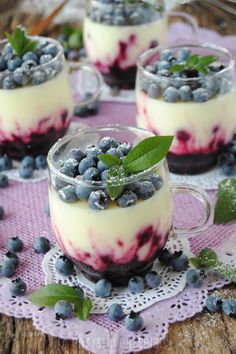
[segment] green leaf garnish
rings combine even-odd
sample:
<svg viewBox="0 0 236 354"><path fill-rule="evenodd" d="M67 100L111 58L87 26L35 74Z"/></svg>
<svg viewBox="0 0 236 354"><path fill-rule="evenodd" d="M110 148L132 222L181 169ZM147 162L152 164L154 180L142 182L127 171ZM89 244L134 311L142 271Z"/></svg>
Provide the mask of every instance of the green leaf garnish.
<svg viewBox="0 0 236 354"><path fill-rule="evenodd" d="M146 7L150 7L154 9L156 11L163 11L164 9L163 5L163 1L159 0L155 0L151 2L150 0L123 0L124 4L130 5L135 4L133 5L138 5L140 4L145 6Z"/></svg>
<svg viewBox="0 0 236 354"><path fill-rule="evenodd" d="M63 32L64 34L67 38L67 46L72 49L80 49L83 45L83 32L81 28L69 26L70 25L65 25L63 28Z"/></svg>
<svg viewBox="0 0 236 354"><path fill-rule="evenodd" d="M223 263L223 262L219 260L217 255L215 251L209 248L205 248L203 249L202 249L198 257L196 258L190 258L190 261L195 267L200 268L208 268L213 270L220 275L226 279L230 280L234 283L236 283L236 270L235 268Z"/></svg>
<svg viewBox="0 0 236 354"><path fill-rule="evenodd" d="M217 201L215 206L214 219L214 223L217 224L223 224L232 221L236 220L236 179L234 178L230 178L223 180L219 185L219 186L217 194Z"/></svg>
<svg viewBox="0 0 236 354"><path fill-rule="evenodd" d="M65 300L74 305L74 309L76 316L83 320L87 319L92 307L92 303L90 299L85 299L81 297L77 290L69 286L60 284L51 284L47 285L36 291L31 295L30 300L33 304L40 306L53 307L57 302L61 300Z"/></svg>
<svg viewBox="0 0 236 354"><path fill-rule="evenodd" d="M13 49L18 57L21 58L25 53L29 51L33 52L35 51L37 46L37 42L32 40L27 36L26 32L23 28L19 27L18 27L14 30L13 34L6 32L6 36Z"/></svg>
<svg viewBox="0 0 236 354"><path fill-rule="evenodd" d="M101 154L99 156L98 154L98 158L109 168L117 165L121 165L122 163L122 161L117 157L113 155L109 154Z"/></svg>
<svg viewBox="0 0 236 354"><path fill-rule="evenodd" d="M181 72L187 70L195 70L206 75L208 74L208 66L219 59L218 58L217 56L200 56L197 54L193 54L187 58L186 63L182 64L173 64L169 69L169 73L172 74L175 72Z"/></svg>
<svg viewBox="0 0 236 354"><path fill-rule="evenodd" d="M108 174L106 179L107 183L107 189L110 196L113 200L117 198L123 191L125 183L121 181L124 179L128 176L128 172L127 171L124 167L123 165L116 165L118 166L114 166L109 169Z"/></svg>

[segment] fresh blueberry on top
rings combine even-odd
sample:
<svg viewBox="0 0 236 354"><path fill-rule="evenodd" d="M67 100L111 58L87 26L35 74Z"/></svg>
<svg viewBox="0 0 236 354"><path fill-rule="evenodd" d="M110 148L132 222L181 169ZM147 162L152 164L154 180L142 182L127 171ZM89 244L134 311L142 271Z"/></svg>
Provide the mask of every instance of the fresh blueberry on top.
<svg viewBox="0 0 236 354"><path fill-rule="evenodd" d="M231 153L236 154L236 139L232 139L229 143L227 147L227 151Z"/></svg>
<svg viewBox="0 0 236 354"><path fill-rule="evenodd" d="M171 64L169 61L165 60L161 61L159 61L157 67L158 65L158 71L163 70L168 70L170 68Z"/></svg>
<svg viewBox="0 0 236 354"><path fill-rule="evenodd" d="M15 268L14 264L7 262L3 262L2 266L0 267L1 273L0 275L4 277L10 278L14 275L16 271L16 266Z"/></svg>
<svg viewBox="0 0 236 354"><path fill-rule="evenodd" d="M12 296L20 296L25 294L27 289L27 286L25 282L20 278L16 278L14 281L13 279L9 286L9 289Z"/></svg>
<svg viewBox="0 0 236 354"><path fill-rule="evenodd" d="M222 301L219 295L215 294L213 294L207 298L206 307L207 308L209 312L214 313L219 312L221 310L222 306Z"/></svg>
<svg viewBox="0 0 236 354"><path fill-rule="evenodd" d="M108 208L109 204L109 200L105 192L101 190L96 190L98 191L92 191L89 197L88 202L89 205L91 209L98 210L104 210Z"/></svg>
<svg viewBox="0 0 236 354"><path fill-rule="evenodd" d="M12 169L13 165L12 163L12 159L8 156L6 155L4 155L0 157L0 171L4 171Z"/></svg>
<svg viewBox="0 0 236 354"><path fill-rule="evenodd" d="M92 190L91 187L87 186L86 184L81 182L82 183L79 183L76 187L76 194L79 200L86 200L88 199L90 194Z"/></svg>
<svg viewBox="0 0 236 354"><path fill-rule="evenodd" d="M110 296L112 291L112 285L108 280L104 279L100 279L95 285L95 293L97 297L105 298Z"/></svg>
<svg viewBox="0 0 236 354"><path fill-rule="evenodd" d="M86 170L91 167L95 167L96 166L96 162L93 159L85 157L84 160L83 158L79 164L79 168L78 169L80 174L83 175Z"/></svg>
<svg viewBox="0 0 236 354"><path fill-rule="evenodd" d="M124 156L129 155L127 154L131 151L132 147L132 144L130 143L122 143L118 146L117 150L121 151Z"/></svg>
<svg viewBox="0 0 236 354"><path fill-rule="evenodd" d="M124 193L120 195L117 199L117 202L118 206L125 208L128 207L135 205L137 201L137 196L134 192L130 191L125 191Z"/></svg>
<svg viewBox="0 0 236 354"><path fill-rule="evenodd" d="M38 59L37 55L34 53L32 52L28 52L24 54L22 58L23 60L24 61L31 60L37 63Z"/></svg>
<svg viewBox="0 0 236 354"><path fill-rule="evenodd" d="M154 65L148 65L145 67L145 71L146 70L151 73L154 74L155 74L157 70L156 71L156 66Z"/></svg>
<svg viewBox="0 0 236 354"><path fill-rule="evenodd" d="M134 313L136 312L131 311L130 315L126 316L124 323L125 327L130 331L136 331L140 330L143 326L144 322L142 317L141 317L139 313Z"/></svg>
<svg viewBox="0 0 236 354"><path fill-rule="evenodd" d="M73 316L73 311L74 313L73 307L70 303L65 300L61 300L57 302L54 307L54 310L56 317L57 320L62 319L64 320Z"/></svg>
<svg viewBox="0 0 236 354"><path fill-rule="evenodd" d="M44 54L48 54L52 56L53 57L55 57L57 55L58 51L58 49L56 45L52 43L49 44L44 47L43 46L42 53Z"/></svg>
<svg viewBox="0 0 236 354"><path fill-rule="evenodd" d="M235 317L236 315L236 299L227 299L223 301L222 305L222 309L224 313L225 314L231 317Z"/></svg>
<svg viewBox="0 0 236 354"><path fill-rule="evenodd" d="M105 165L100 159L97 164L97 169L101 172L102 172L108 169L107 165Z"/></svg>
<svg viewBox="0 0 236 354"><path fill-rule="evenodd" d="M2 206L0 206L0 220L2 220L4 215L4 210Z"/></svg>
<svg viewBox="0 0 236 354"><path fill-rule="evenodd" d="M79 149L71 149L68 156L73 159L75 159L79 162L86 156L82 150L78 148Z"/></svg>
<svg viewBox="0 0 236 354"><path fill-rule="evenodd" d="M98 169L94 167L92 167L88 169L84 172L83 176L83 180L94 181L99 181L100 179L100 173Z"/></svg>
<svg viewBox="0 0 236 354"><path fill-rule="evenodd" d="M169 73L167 69L163 69L159 71L158 70L158 74L165 77L169 77Z"/></svg>
<svg viewBox="0 0 236 354"><path fill-rule="evenodd" d="M9 76L5 76L2 82L2 86L4 88L2 89L9 90L17 88L17 85L11 76L7 75Z"/></svg>
<svg viewBox="0 0 236 354"><path fill-rule="evenodd" d="M114 138L110 137L103 137L99 142L98 147L105 153L111 148L117 148L119 144L118 143Z"/></svg>
<svg viewBox="0 0 236 354"><path fill-rule="evenodd" d="M78 167L79 163L78 160L71 158L70 158L66 160L63 167L64 171L63 171L67 176L74 177L78 174Z"/></svg>
<svg viewBox="0 0 236 354"><path fill-rule="evenodd" d="M13 252L21 252L23 249L23 241L17 237L12 237L14 238L9 239L7 243L7 247L8 251Z"/></svg>
<svg viewBox="0 0 236 354"><path fill-rule="evenodd" d="M185 47L184 47L180 49L177 54L177 58L179 62L182 62L187 60L187 59L191 54L191 50L189 48Z"/></svg>
<svg viewBox="0 0 236 354"><path fill-rule="evenodd" d="M105 170L101 172L101 181L106 181L109 171L110 170Z"/></svg>
<svg viewBox="0 0 236 354"><path fill-rule="evenodd" d="M224 65L218 62L213 62L215 63L210 64L208 67L209 70L214 73L218 72L224 69L225 67Z"/></svg>
<svg viewBox="0 0 236 354"><path fill-rule="evenodd" d="M148 273L147 273L145 277L145 279L147 286L151 288L155 288L159 286L161 282L161 279L159 275L156 271L152 271Z"/></svg>
<svg viewBox="0 0 236 354"><path fill-rule="evenodd" d="M35 168L35 160L33 156L25 156L21 161L21 165L25 167L29 167L33 169Z"/></svg>
<svg viewBox="0 0 236 354"><path fill-rule="evenodd" d="M51 246L50 242L46 237L40 236L42 237L37 237L34 242L34 251L37 253L41 253L45 254L46 253L50 250Z"/></svg>
<svg viewBox="0 0 236 354"><path fill-rule="evenodd" d="M231 177L236 175L236 162L232 163L225 163L221 168L224 175L228 177Z"/></svg>
<svg viewBox="0 0 236 354"><path fill-rule="evenodd" d="M31 59L28 59L24 61L21 67L22 67L22 69L26 72L27 72L31 69L36 67L37 66L37 62L36 61Z"/></svg>
<svg viewBox="0 0 236 354"><path fill-rule="evenodd" d="M128 286L129 291L132 293L138 293L143 291L145 286L143 277L138 276L133 276L133 277L129 279Z"/></svg>
<svg viewBox="0 0 236 354"><path fill-rule="evenodd" d="M13 73L13 78L16 83L20 85L24 86L28 84L30 80L29 76L27 76L26 72L21 68L17 68Z"/></svg>
<svg viewBox="0 0 236 354"><path fill-rule="evenodd" d="M108 318L112 321L117 322L123 318L125 316L121 305L116 303L114 303L109 307L108 312Z"/></svg>
<svg viewBox="0 0 236 354"><path fill-rule="evenodd" d="M137 187L136 192L139 199L145 200L150 198L154 195L155 191L155 188L151 181L142 181L137 183Z"/></svg>
<svg viewBox="0 0 236 354"><path fill-rule="evenodd" d="M167 50L163 50L160 54L160 61L168 61L172 59L173 55L172 51L169 49L165 49Z"/></svg>
<svg viewBox="0 0 236 354"><path fill-rule="evenodd" d="M224 152L226 153L222 153L219 157L218 162L219 166L228 165L234 165L236 162L236 160L234 154L231 152Z"/></svg>
<svg viewBox="0 0 236 354"><path fill-rule="evenodd" d="M4 57L0 55L0 71L5 71L7 68L7 63Z"/></svg>
<svg viewBox="0 0 236 354"><path fill-rule="evenodd" d="M175 88L170 86L171 87L169 87L164 91L163 95L166 102L170 102L173 103L178 101L179 96L178 89Z"/></svg>
<svg viewBox="0 0 236 354"><path fill-rule="evenodd" d="M203 277L201 275L200 271L199 271L195 269L189 269L187 272L186 276L187 284L192 288L200 288L202 286L203 282Z"/></svg>
<svg viewBox="0 0 236 354"><path fill-rule="evenodd" d="M67 276L71 275L73 273L74 269L74 265L72 261L67 257L64 254L57 259L55 263L55 267L56 271L62 275Z"/></svg>
<svg viewBox="0 0 236 354"><path fill-rule="evenodd" d="M209 96L207 90L203 88L199 88L197 89L192 92L193 96L193 101L196 102L201 103L206 102L209 98Z"/></svg>
<svg viewBox="0 0 236 354"><path fill-rule="evenodd" d="M22 65L22 60L19 58L15 56L12 57L12 58L7 61L7 66L8 70L13 72L14 70Z"/></svg>
<svg viewBox="0 0 236 354"><path fill-rule="evenodd" d="M185 101L183 102L190 101L192 98L192 91L190 87L191 86L186 85L182 85L184 86L181 86L179 90L179 94L181 101Z"/></svg>
<svg viewBox="0 0 236 354"><path fill-rule="evenodd" d="M151 83L148 87L147 91L148 97L155 99L160 97L161 95L161 89L159 85L158 87L155 83Z"/></svg>
<svg viewBox="0 0 236 354"><path fill-rule="evenodd" d="M45 82L46 78L46 77L45 73L41 70L38 70L34 72L32 76L32 84L35 85L39 85Z"/></svg>
<svg viewBox="0 0 236 354"><path fill-rule="evenodd" d="M138 25L142 23L142 21L141 14L136 11L135 11L132 13L131 14L129 18L131 24L134 25Z"/></svg>
<svg viewBox="0 0 236 354"><path fill-rule="evenodd" d="M13 264L15 268L17 268L19 264L19 259L17 255L18 254L16 254L13 252L8 251L4 256L3 260L5 264L6 263L10 263Z"/></svg>
<svg viewBox="0 0 236 354"><path fill-rule="evenodd" d="M25 166L21 165L19 170L19 174L21 178L26 179L32 178L34 173L34 169L33 168L29 166Z"/></svg>
<svg viewBox="0 0 236 354"><path fill-rule="evenodd" d="M122 152L117 148L111 148L105 153L110 154L119 158L122 158L124 156Z"/></svg>
<svg viewBox="0 0 236 354"><path fill-rule="evenodd" d="M160 176L153 174L148 177L148 181L150 181L153 185L155 189L156 190L157 190L161 189L164 183L163 178Z"/></svg>
<svg viewBox="0 0 236 354"><path fill-rule="evenodd" d="M1 173L0 174L0 188L4 188L8 186L9 185L9 181L7 176Z"/></svg>
<svg viewBox="0 0 236 354"><path fill-rule="evenodd" d="M41 65L47 63L52 60L53 56L49 54L44 54L40 56L39 62Z"/></svg>
<svg viewBox="0 0 236 354"><path fill-rule="evenodd" d="M67 203L73 203L77 201L78 200L76 192L76 190L75 186L70 185L66 185L66 186L60 189L58 193L59 194L59 198L63 201Z"/></svg>
<svg viewBox="0 0 236 354"><path fill-rule="evenodd" d="M98 161L98 157L96 157L100 154L102 154L102 150L96 146L91 146L92 147L88 147L86 150L87 158L90 158L97 162Z"/></svg>

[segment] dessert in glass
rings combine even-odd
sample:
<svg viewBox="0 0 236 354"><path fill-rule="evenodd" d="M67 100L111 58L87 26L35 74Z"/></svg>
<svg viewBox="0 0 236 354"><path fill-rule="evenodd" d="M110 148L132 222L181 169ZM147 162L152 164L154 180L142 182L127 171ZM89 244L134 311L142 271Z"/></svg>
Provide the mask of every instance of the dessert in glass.
<svg viewBox="0 0 236 354"><path fill-rule="evenodd" d="M49 149L58 139L64 135L73 116L73 111L75 103L73 99L71 86L69 76L69 71L81 69L89 71L93 70L94 74L97 78L97 85L95 97L99 94L101 83L100 74L96 68L92 68L87 64L74 63L72 68L66 63L61 45L56 41L52 39L43 37L28 37L24 30L25 29L17 28L9 40L13 40L13 45L7 40L0 41L0 154L7 154L12 157L19 159L26 155L37 155L47 153ZM26 49L22 45L15 43L18 39L17 34L22 36ZM14 50L14 43L18 49L18 53ZM89 102L83 102L80 104L86 104ZM93 100L92 96L89 101Z"/></svg>
<svg viewBox="0 0 236 354"><path fill-rule="evenodd" d="M105 277L117 285L127 284L128 279L133 275L145 275L150 269L159 252L163 249L169 236L172 232L173 216L172 191L194 194L203 204L206 210L206 217L197 225L188 230L174 230L178 233L189 235L203 231L211 217L211 204L205 192L191 186L171 186L169 180L168 166L165 158L151 167L141 172L125 175L118 174L113 178L109 177L110 169L98 156L102 153L115 155L115 160L121 163L135 146L146 138L155 137L152 133L141 129L130 127L123 127L118 126L107 126L85 129L65 137L58 141L50 150L48 156L48 162L50 174L49 185L49 203L52 226L59 244L64 253L74 261L88 278L95 281Z"/></svg>
<svg viewBox="0 0 236 354"><path fill-rule="evenodd" d="M89 60L98 68L103 75L105 82L110 86L125 89L134 88L135 84L136 68L136 62L139 55L148 49L156 46L159 44L166 44L168 39L168 15L165 11L164 0L144 1L136 0L132 1L96 0L87 1L87 14L84 21L84 43ZM179 17L185 17L196 32L196 25L190 16L180 13L174 13Z"/></svg>
<svg viewBox="0 0 236 354"><path fill-rule="evenodd" d="M138 61L138 70L136 88L137 120L137 126L147 129L158 135L173 135L175 138L168 154L168 164L171 172L183 174L196 174L204 172L216 165L218 156L222 150L232 138L236 130L236 118L235 109L236 91L234 81L234 61L231 54L225 49L211 44L194 44L192 45L178 45L167 48L155 48L141 55Z"/></svg>

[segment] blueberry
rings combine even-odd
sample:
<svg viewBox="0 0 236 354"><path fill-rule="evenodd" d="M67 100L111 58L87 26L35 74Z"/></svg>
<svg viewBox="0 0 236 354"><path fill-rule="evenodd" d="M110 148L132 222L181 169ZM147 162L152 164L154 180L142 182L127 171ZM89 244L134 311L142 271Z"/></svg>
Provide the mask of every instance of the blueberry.
<svg viewBox="0 0 236 354"><path fill-rule="evenodd" d="M91 167L95 167L96 165L96 163L93 159L89 158L85 157L87 158L82 159L80 163L79 162L79 167L78 169L80 174L83 175L86 170Z"/></svg>
<svg viewBox="0 0 236 354"><path fill-rule="evenodd" d="M53 59L53 56L49 54L44 54L40 56L39 62L41 65L47 63Z"/></svg>
<svg viewBox="0 0 236 354"><path fill-rule="evenodd" d="M178 51L177 56L178 61L182 62L185 61L186 61L186 60L191 54L191 50L189 48L185 47L182 48Z"/></svg>
<svg viewBox="0 0 236 354"><path fill-rule="evenodd" d="M170 68L171 64L169 61L165 60L161 61L159 61L157 67L158 67L158 71L163 70L168 70Z"/></svg>
<svg viewBox="0 0 236 354"><path fill-rule="evenodd" d="M89 197L88 202L89 205L91 209L98 210L104 210L108 208L109 204L109 200L105 192L101 190L96 190L98 191L92 191Z"/></svg>
<svg viewBox="0 0 236 354"><path fill-rule="evenodd" d="M172 59L173 58L173 54L171 50L169 49L165 49L167 50L163 50L160 54L160 61L168 61Z"/></svg>
<svg viewBox="0 0 236 354"><path fill-rule="evenodd" d="M62 188L67 186L67 184L64 180L57 176L52 176L52 184L54 188L58 191ZM60 172L63 173L64 173L63 169L60 169Z"/></svg>
<svg viewBox="0 0 236 354"><path fill-rule="evenodd" d="M0 157L0 171L4 171L12 169L13 165L12 163L12 159L6 155L2 155L4 156Z"/></svg>
<svg viewBox="0 0 236 354"><path fill-rule="evenodd" d="M24 54L22 58L24 62L28 60L31 60L37 63L38 59L37 55L35 53L31 52L28 52Z"/></svg>
<svg viewBox="0 0 236 354"><path fill-rule="evenodd" d="M59 190L58 195L59 193L59 198L63 201L67 203L73 203L77 201L78 199L76 193L76 189L75 187L71 185L67 185Z"/></svg>
<svg viewBox="0 0 236 354"><path fill-rule="evenodd" d="M105 153L110 154L120 159L121 158L123 157L123 153L117 148L111 148Z"/></svg>
<svg viewBox="0 0 236 354"><path fill-rule="evenodd" d="M224 300L222 304L222 309L224 313L225 314L229 316L234 317L236 316L236 299L226 299L228 300Z"/></svg>
<svg viewBox="0 0 236 354"><path fill-rule="evenodd" d="M150 73L155 74L157 70L156 71L156 66L154 65L147 65L145 68L145 70L149 72Z"/></svg>
<svg viewBox="0 0 236 354"><path fill-rule="evenodd" d="M126 191L118 197L117 202L118 206L125 208L128 207L135 205L137 201L137 196L134 192L130 191Z"/></svg>
<svg viewBox="0 0 236 354"><path fill-rule="evenodd" d="M145 200L150 198L154 195L155 191L155 188L153 184L149 181L142 181L137 183L137 187L136 192L139 199Z"/></svg>
<svg viewBox="0 0 236 354"><path fill-rule="evenodd" d="M221 310L222 306L222 301L219 295L215 294L213 294L207 298L206 307L207 308L209 312L214 313L219 312Z"/></svg>
<svg viewBox="0 0 236 354"><path fill-rule="evenodd" d="M163 95L166 102L171 102L171 103L179 101L178 100L179 95L178 93L178 89L175 88L170 86L171 87L169 87L164 91Z"/></svg>
<svg viewBox="0 0 236 354"><path fill-rule="evenodd" d="M57 320L62 319L64 320L73 316L73 307L70 303L65 300L61 300L57 302L54 307L54 310L56 317Z"/></svg>
<svg viewBox="0 0 236 354"><path fill-rule="evenodd" d="M130 315L126 316L125 319L124 324L127 330L128 329L130 331L136 331L140 330L143 326L144 322L142 317L141 317L139 313L134 313L136 312L131 311Z"/></svg>
<svg viewBox="0 0 236 354"><path fill-rule="evenodd" d="M32 76L32 84L35 85L39 85L45 82L46 77L45 73L41 70L38 70L34 72Z"/></svg>
<svg viewBox="0 0 236 354"><path fill-rule="evenodd" d="M227 165L231 165L236 163L236 160L234 154L231 152L227 152L220 154L220 155L218 159L218 162L219 166Z"/></svg>
<svg viewBox="0 0 236 354"><path fill-rule="evenodd" d="M4 57L0 55L0 71L5 71L7 68L7 63Z"/></svg>
<svg viewBox="0 0 236 354"><path fill-rule="evenodd" d="M104 164L100 159L97 164L97 169L101 172L102 172L108 169L108 166Z"/></svg>
<svg viewBox="0 0 236 354"><path fill-rule="evenodd" d="M5 77L2 82L2 85L3 89L8 90L14 89L18 87L17 86L12 77L8 76L5 76Z"/></svg>
<svg viewBox="0 0 236 354"><path fill-rule="evenodd" d="M90 158L97 162L98 161L98 157L96 157L100 154L102 154L102 150L96 146L91 146L92 147L88 147L86 150L87 158Z"/></svg>
<svg viewBox="0 0 236 354"><path fill-rule="evenodd" d="M199 288L201 287L203 283L203 279L199 271L195 269L189 269L187 272L186 276L187 284L192 288Z"/></svg>
<svg viewBox="0 0 236 354"><path fill-rule="evenodd" d="M225 67L224 65L218 62L215 62L211 64L208 66L208 69L211 71L209 72L216 73L224 69Z"/></svg>
<svg viewBox="0 0 236 354"><path fill-rule="evenodd" d="M185 85L183 85L179 90L179 94L181 101L185 101L183 102L190 101L192 98L192 91L190 87L191 86Z"/></svg>
<svg viewBox="0 0 236 354"><path fill-rule="evenodd" d="M173 257L171 263L172 266L174 271L180 272L185 271L188 267L189 263L188 258L186 255L182 254L180 256L176 257L173 255Z"/></svg>
<svg viewBox="0 0 236 354"><path fill-rule="evenodd" d="M8 70L13 72L14 70L22 65L22 60L20 58L16 57L13 57L7 61L7 66Z"/></svg>
<svg viewBox="0 0 236 354"><path fill-rule="evenodd" d="M27 72L33 68L35 68L37 66L37 62L35 60L29 59L27 60L25 60L22 65L21 68L26 72Z"/></svg>
<svg viewBox="0 0 236 354"><path fill-rule="evenodd" d="M1 173L0 174L0 188L4 188L8 186L9 185L9 181L7 176Z"/></svg>
<svg viewBox="0 0 236 354"><path fill-rule="evenodd" d="M157 190L161 189L164 183L163 178L160 176L153 174L148 177L148 181L150 181L153 185L155 189L156 190Z"/></svg>
<svg viewBox="0 0 236 354"><path fill-rule="evenodd" d="M105 170L101 172L101 181L106 181L107 177L109 171L107 170Z"/></svg>
<svg viewBox="0 0 236 354"><path fill-rule="evenodd" d="M0 220L2 220L4 215L4 210L2 206L0 206Z"/></svg>
<svg viewBox="0 0 236 354"><path fill-rule="evenodd" d="M85 156L84 152L81 149L77 148L79 149L71 149L69 152L68 156L73 159L75 159L79 162L86 157Z"/></svg>
<svg viewBox="0 0 236 354"><path fill-rule="evenodd" d="M82 183L82 182L78 184L76 188L76 194L79 200L88 200L89 196L91 192L91 187L87 186L86 185L86 184Z"/></svg>
<svg viewBox="0 0 236 354"><path fill-rule="evenodd" d="M8 251L13 252L21 252L23 249L23 241L17 237L12 237L14 238L9 239L7 245L7 247Z"/></svg>
<svg viewBox="0 0 236 354"><path fill-rule="evenodd" d="M129 17L130 23L133 25L138 25L142 23L142 19L140 14L137 12L135 11L131 13Z"/></svg>
<svg viewBox="0 0 236 354"><path fill-rule="evenodd" d="M33 169L35 168L35 160L33 156L28 156L30 155L26 156L21 160L21 164L23 167L27 167L27 168L29 167Z"/></svg>
<svg viewBox="0 0 236 354"><path fill-rule="evenodd" d="M128 284L128 288L131 293L139 293L143 291L144 289L145 284L144 283L144 279L142 277L138 276L133 276L133 277L129 279Z"/></svg>
<svg viewBox="0 0 236 354"><path fill-rule="evenodd" d="M35 159L35 164L37 169L46 169L47 167L47 159L46 155L45 155L41 154L43 155L38 155Z"/></svg>
<svg viewBox="0 0 236 354"><path fill-rule="evenodd" d="M121 151L124 156L129 155L127 154L131 151L132 147L132 144L130 143L122 143L118 146L117 150Z"/></svg>
<svg viewBox="0 0 236 354"><path fill-rule="evenodd" d="M209 96L207 90L203 88L199 88L193 91L193 101L196 102L201 103L206 102L209 98Z"/></svg>
<svg viewBox="0 0 236 354"><path fill-rule="evenodd" d="M106 14L104 15L102 20L104 24L111 25L112 25L112 16L110 14Z"/></svg>
<svg viewBox="0 0 236 354"><path fill-rule="evenodd" d="M9 286L9 289L12 296L20 296L25 294L27 289L27 286L25 282L20 278L16 278L14 281L13 279Z"/></svg>
<svg viewBox="0 0 236 354"><path fill-rule="evenodd" d="M107 280L103 278L104 279L100 279L95 285L95 293L97 297L105 298L110 296L112 291L112 284Z"/></svg>
<svg viewBox="0 0 236 354"><path fill-rule="evenodd" d="M27 85L29 82L29 78L26 73L22 68L17 68L13 73L13 78L16 83L23 86Z"/></svg>
<svg viewBox="0 0 236 354"><path fill-rule="evenodd" d="M15 268L14 264L7 262L3 262L1 269L1 276L9 278L13 276L14 275L16 271L16 266Z"/></svg>
<svg viewBox="0 0 236 354"><path fill-rule="evenodd" d="M92 116L92 115L96 115L98 113L99 109L99 101L94 101L96 102L92 102L87 105L87 108L88 114Z"/></svg>
<svg viewBox="0 0 236 354"><path fill-rule="evenodd" d="M19 264L19 259L17 255L18 254L16 254L13 252L8 251L4 256L4 260L3 258L4 263L9 263L13 264L15 268L17 268Z"/></svg>
<svg viewBox="0 0 236 354"><path fill-rule="evenodd" d="M113 25L118 26L124 26L125 24L125 20L124 16L121 15L117 16L119 15L115 16L114 15L113 21Z"/></svg>
<svg viewBox="0 0 236 354"><path fill-rule="evenodd" d="M100 179L100 173L98 169L94 167L90 167L92 168L88 168L84 173L83 176L83 180L94 181L99 181Z"/></svg>
<svg viewBox="0 0 236 354"><path fill-rule="evenodd" d="M26 179L32 178L34 173L34 169L32 167L24 166L21 165L19 170L19 174L21 178Z"/></svg>
<svg viewBox="0 0 236 354"><path fill-rule="evenodd" d="M74 109L74 116L77 116L83 118L88 116L89 115L87 107L88 106L84 106L76 105Z"/></svg>
<svg viewBox="0 0 236 354"><path fill-rule="evenodd" d="M114 303L109 307L108 312L108 318L112 321L117 322L123 318L125 316L121 305L116 303Z"/></svg>
<svg viewBox="0 0 236 354"><path fill-rule="evenodd" d="M68 276L72 274L74 270L74 265L72 261L67 257L65 255L61 255L56 261L55 264L55 268L58 273L65 276Z"/></svg>
<svg viewBox="0 0 236 354"><path fill-rule="evenodd" d="M232 81L227 79L223 79L220 84L220 94L225 94L229 92L231 90L232 86Z"/></svg>
<svg viewBox="0 0 236 354"><path fill-rule="evenodd" d="M158 273L154 271L150 271L152 272L147 273L145 277L145 279L147 286L151 288L155 288L159 286L161 282L161 279Z"/></svg>
<svg viewBox="0 0 236 354"><path fill-rule="evenodd" d="M46 76L46 79L47 81L53 79L56 75L57 73L55 69L51 67L48 66L44 68L44 72Z"/></svg>
<svg viewBox="0 0 236 354"><path fill-rule="evenodd" d="M158 75L165 76L163 77L168 77L169 75L169 73L167 69L163 69L159 71L158 70Z"/></svg>
<svg viewBox="0 0 236 354"><path fill-rule="evenodd" d="M77 286L74 287L82 299L83 297L84 299L84 291L81 287L77 285Z"/></svg>
<svg viewBox="0 0 236 354"><path fill-rule="evenodd" d="M227 149L227 151L233 154L236 154L236 139L232 139L228 144Z"/></svg>
<svg viewBox="0 0 236 354"><path fill-rule="evenodd" d="M63 167L64 171L64 172L67 176L74 177L78 174L78 167L79 163L76 159L70 158L66 160Z"/></svg>
<svg viewBox="0 0 236 354"><path fill-rule="evenodd" d="M13 49L10 43L7 43L4 48L3 50L3 54L5 55L9 54L13 54Z"/></svg>
<svg viewBox="0 0 236 354"><path fill-rule="evenodd" d="M148 86L147 95L148 93L148 97L155 99L160 97L161 95L161 88L154 83L152 83Z"/></svg>
<svg viewBox="0 0 236 354"><path fill-rule="evenodd" d="M169 250L165 248L165 249L160 250L158 255L158 259L161 264L167 266L171 265L173 255L172 254Z"/></svg>
<svg viewBox="0 0 236 354"><path fill-rule="evenodd" d="M46 237L40 236L41 237L37 237L34 242L34 251L37 253L41 253L45 254L50 250L51 246L50 242Z"/></svg>
<svg viewBox="0 0 236 354"><path fill-rule="evenodd" d="M224 164L222 167L222 171L225 176L230 177L235 176L236 174L236 163L232 164Z"/></svg>
<svg viewBox="0 0 236 354"><path fill-rule="evenodd" d="M103 137L99 142L98 147L105 153L111 148L117 148L119 144L118 143L114 138L110 137Z"/></svg>
<svg viewBox="0 0 236 354"><path fill-rule="evenodd" d="M53 57L55 57L57 54L58 53L58 49L56 45L51 43L47 45L42 49L42 53L44 54L48 54L52 56Z"/></svg>

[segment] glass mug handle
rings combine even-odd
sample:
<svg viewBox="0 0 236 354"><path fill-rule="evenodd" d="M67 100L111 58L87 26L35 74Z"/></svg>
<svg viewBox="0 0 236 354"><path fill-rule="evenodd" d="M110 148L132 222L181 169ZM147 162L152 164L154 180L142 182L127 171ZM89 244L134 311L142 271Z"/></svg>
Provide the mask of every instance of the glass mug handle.
<svg viewBox="0 0 236 354"><path fill-rule="evenodd" d="M73 62L68 62L68 66L69 74L70 74L74 72L82 71L87 72L91 74L92 73L96 79L96 88L95 92L90 95L92 96L88 98L81 101L76 100L76 104L81 107L84 107L98 99L101 93L103 80L101 75L97 68L91 64L87 63Z"/></svg>
<svg viewBox="0 0 236 354"><path fill-rule="evenodd" d="M202 189L190 184L172 184L171 189L174 193L178 193L189 194L196 198L197 199L203 204L205 211L205 215L204 219L200 221L198 225L190 227L191 228L174 228L173 230L175 235L183 235L187 237L191 237L196 236L200 233L204 232L208 227L213 218L213 205L207 193Z"/></svg>
<svg viewBox="0 0 236 354"><path fill-rule="evenodd" d="M192 29L193 36L196 41L198 32L199 29L198 24L195 18L188 14L183 12L171 11L168 16L179 17L187 21L190 25Z"/></svg>

